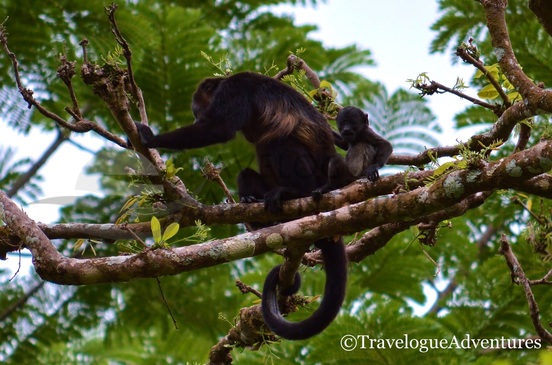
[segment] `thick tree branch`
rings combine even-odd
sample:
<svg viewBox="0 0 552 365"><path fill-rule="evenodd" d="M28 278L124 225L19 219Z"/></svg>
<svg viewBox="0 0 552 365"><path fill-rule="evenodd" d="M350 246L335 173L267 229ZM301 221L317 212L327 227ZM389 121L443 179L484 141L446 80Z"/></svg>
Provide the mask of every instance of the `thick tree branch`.
<svg viewBox="0 0 552 365"><path fill-rule="evenodd" d="M427 177L432 176L433 171L421 171L417 172L404 173L383 177L375 183L371 183L360 180L345 188L326 194L319 203L314 203L309 197L286 202L284 206L284 212L279 215L271 215L266 213L262 204L224 204L213 206L200 205L191 208L184 205L178 204L179 210L164 219L168 222L178 221L181 226L191 226L197 218L205 224L236 224L248 221L255 221L264 218L266 222L288 220L322 211L330 211L347 204L357 203L378 196L390 194L396 191L407 191L412 190L424 185L424 181ZM50 239L93 238L110 240L127 239L133 239L124 225L110 224L90 224L73 223L69 224L38 224ZM525 180L521 179L513 181L510 188L547 198L552 198L552 177L547 174L540 174L532 178ZM18 245L12 233L6 230L0 230L0 245L3 251L9 252L18 249ZM151 231L149 223L132 224L132 230L142 237L149 235ZM524 154L536 154L530 149L524 151Z"/></svg>
<svg viewBox="0 0 552 365"><path fill-rule="evenodd" d="M412 190L424 185L423 180L433 174L429 171L401 174L381 178L376 184L360 180L343 189L337 190L324 196L320 203L316 205L309 197L286 202L284 206L285 214L267 217L267 221L287 220L316 213L321 210L330 211L346 204L357 203L374 197L393 193L390 187L402 186L402 191ZM206 224L237 224L248 220L252 221L266 214L262 204L222 204L214 206L202 206L191 209L182 208L185 213L180 211L168 216L165 221L170 222L178 220L182 226L191 226L197 218ZM125 225L111 224L87 224L81 223L59 224L49 224L37 223L41 230L51 239L66 239L83 238L112 240L133 239ZM510 188L547 198L552 198L552 177L547 174L541 174L533 178L514 182ZM14 251L20 248L17 238L10 230L0 228L0 252L7 252ZM143 237L150 235L151 229L148 222L130 225L132 231ZM389 231L399 231L398 226L389 227Z"/></svg>
<svg viewBox="0 0 552 365"><path fill-rule="evenodd" d="M350 261L355 262L360 262L366 257L373 254L382 247L395 235L407 230L410 226L429 221L438 222L460 216L470 210L482 205L485 201L493 192L489 191L475 194L449 207L425 216L423 216L409 222L397 222L384 224L366 233L358 240L347 247L347 251ZM318 257L313 258L318 259Z"/></svg>
<svg viewBox="0 0 552 365"><path fill-rule="evenodd" d="M529 7L537 17L539 21L544 28L548 34L552 36L552 3L547 0L529 0Z"/></svg>
<svg viewBox="0 0 552 365"><path fill-rule="evenodd" d="M503 112L498 119L493 125L490 131L475 135L467 142L462 145L473 151L479 151L497 141L507 141L510 137L514 128L518 123L536 115L536 104L519 102L514 104ZM431 162L431 156L436 157L454 156L460 154L460 146L448 146L429 149L415 156L392 155L387 164L394 165L408 165L421 166ZM540 112L544 111L552 113L552 105L538 103L540 106ZM540 91L548 94L546 91L539 88ZM550 109L541 109L546 106ZM543 94L543 98L548 97Z"/></svg>
<svg viewBox="0 0 552 365"><path fill-rule="evenodd" d="M122 281L140 277L152 277L175 274L261 254L283 246L307 245L320 238L342 234L348 234L390 223L410 222L441 210L446 210L470 196L482 191L509 188L552 169L552 141L543 141L531 149L525 150L493 163L487 163L478 170L459 170L444 176L430 186L423 187L387 198L374 199L347 206L328 212L310 216L241 235L197 245L166 250L149 250L136 255L77 260L61 257L42 230L17 207L4 193L0 192L0 217L31 251L36 269L43 279L63 284L83 284Z"/></svg>
<svg viewBox="0 0 552 365"><path fill-rule="evenodd" d="M323 211L333 210L347 204L357 203L378 196L392 194L399 186L402 191L412 190L424 185L424 180L432 175L432 171L419 171L396 174L392 176L383 177L375 183L371 183L366 180L359 180L342 189L326 194L319 203L314 203L311 198L304 198L285 202L282 214L270 214L266 212L262 203L248 204L229 204L188 206L178 202L174 204L174 212L162 220L166 224L177 221L181 227L193 226L198 219L207 225L218 224L237 224L250 221L271 222L289 220ZM98 224L78 223L48 224L38 223L41 230L51 239L71 239L78 238L114 240L125 239L133 239L125 224ZM150 223L148 222L127 225L142 238L151 233ZM16 250L18 246L16 239L9 231L0 227L0 238L12 243L10 248L6 247L9 251Z"/></svg>
<svg viewBox="0 0 552 365"><path fill-rule="evenodd" d="M533 115L540 111L552 112L552 91L539 88L523 71L514 54L511 41L509 35L505 17L506 13L507 0L480 0L485 10L486 22L491 38L494 51L501 69L507 78L523 97L525 103Z"/></svg>

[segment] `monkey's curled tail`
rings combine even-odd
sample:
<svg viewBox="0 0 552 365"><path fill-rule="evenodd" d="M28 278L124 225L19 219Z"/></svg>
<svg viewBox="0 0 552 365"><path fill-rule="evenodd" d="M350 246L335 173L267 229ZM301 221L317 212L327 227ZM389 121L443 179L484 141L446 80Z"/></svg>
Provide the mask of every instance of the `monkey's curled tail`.
<svg viewBox="0 0 552 365"><path fill-rule="evenodd" d="M278 302L278 287L280 264L272 269L265 280L262 297L262 312L264 320L269 329L277 335L290 340L297 340L309 338L323 331L334 319L337 315L345 298L347 279L347 260L345 247L341 238L338 243L329 238L316 241L315 246L321 249L326 273L326 280L324 296L318 309L308 318L299 322L289 322L280 313ZM284 294L291 295L298 291L300 283L296 275L296 282L293 288Z"/></svg>

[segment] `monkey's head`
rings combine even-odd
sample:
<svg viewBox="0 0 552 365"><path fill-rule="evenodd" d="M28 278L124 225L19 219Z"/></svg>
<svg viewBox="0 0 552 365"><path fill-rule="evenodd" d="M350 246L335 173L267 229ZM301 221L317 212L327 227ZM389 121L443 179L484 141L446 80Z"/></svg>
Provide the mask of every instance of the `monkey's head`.
<svg viewBox="0 0 552 365"><path fill-rule="evenodd" d="M211 104L213 97L217 90L220 84L220 83L226 78L222 77L205 78L198 86L192 97L192 111L196 120L198 120Z"/></svg>
<svg viewBox="0 0 552 365"><path fill-rule="evenodd" d="M349 143L354 142L369 125L368 115L360 109L356 107L351 106L347 106L340 110L337 116L336 120L337 124L340 134L345 141Z"/></svg>

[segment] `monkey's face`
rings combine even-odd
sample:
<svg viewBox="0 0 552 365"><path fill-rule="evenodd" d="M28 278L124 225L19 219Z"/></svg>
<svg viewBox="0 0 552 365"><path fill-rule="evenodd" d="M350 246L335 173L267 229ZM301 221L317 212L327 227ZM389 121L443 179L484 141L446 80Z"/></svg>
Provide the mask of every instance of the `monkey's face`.
<svg viewBox="0 0 552 365"><path fill-rule="evenodd" d="M354 107L349 106L342 109L338 114L336 120L339 131L342 138L348 143L354 142L357 138L368 125L368 115L364 113L361 109Z"/></svg>
<svg viewBox="0 0 552 365"><path fill-rule="evenodd" d="M202 81L198 86L192 97L192 111L196 120L200 119L203 114L210 106L214 95L219 85L223 78L207 78Z"/></svg>
<svg viewBox="0 0 552 365"><path fill-rule="evenodd" d="M342 126L339 127L340 134L345 141L349 143L354 141L357 133L355 131L349 123L345 122Z"/></svg>
<svg viewBox="0 0 552 365"><path fill-rule="evenodd" d="M351 143L355 141L358 137L366 126L366 125L363 119L358 120L360 119L342 119L338 120L338 128L341 136L347 143Z"/></svg>

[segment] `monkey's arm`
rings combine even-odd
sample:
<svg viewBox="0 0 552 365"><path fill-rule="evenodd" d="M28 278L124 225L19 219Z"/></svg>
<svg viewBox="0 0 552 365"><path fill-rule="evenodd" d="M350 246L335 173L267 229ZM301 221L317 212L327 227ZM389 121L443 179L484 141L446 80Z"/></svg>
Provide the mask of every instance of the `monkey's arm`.
<svg viewBox="0 0 552 365"><path fill-rule="evenodd" d="M366 177L371 181L375 181L379 178L379 174L378 170L384 166L387 162L389 158L393 151L393 148L390 142L376 133L370 128L367 128L363 136L367 142L375 148L375 153L371 162L367 167L365 173Z"/></svg>
<svg viewBox="0 0 552 365"><path fill-rule="evenodd" d="M366 132L366 139L371 145L375 147L376 151L375 155L373 159L372 164L377 165L378 169L379 168L383 167L387 162L393 151L393 148L390 142L376 133L369 127Z"/></svg>
<svg viewBox="0 0 552 365"><path fill-rule="evenodd" d="M220 92L222 87L233 89L233 85L221 84L221 79L208 79L206 84L200 85L193 98L192 107L196 118L193 124L187 125L166 133L155 135L149 127L140 123L135 123L144 146L150 148L165 148L181 150L199 148L228 141L251 120L251 108L248 107L247 100L244 100L243 93L237 92Z"/></svg>
<svg viewBox="0 0 552 365"><path fill-rule="evenodd" d="M143 145L148 148L164 148L180 150L198 148L218 143L222 143L231 139L235 136L236 132L233 128L229 128L224 123L216 124L212 127L206 123L196 122L188 126L182 127L172 131L156 135L151 130L148 126L141 123L135 123Z"/></svg>
<svg viewBox="0 0 552 365"><path fill-rule="evenodd" d="M334 140L334 144L344 150L347 150L349 145L348 146L348 142L345 141L339 133L333 130L332 131L332 132Z"/></svg>

